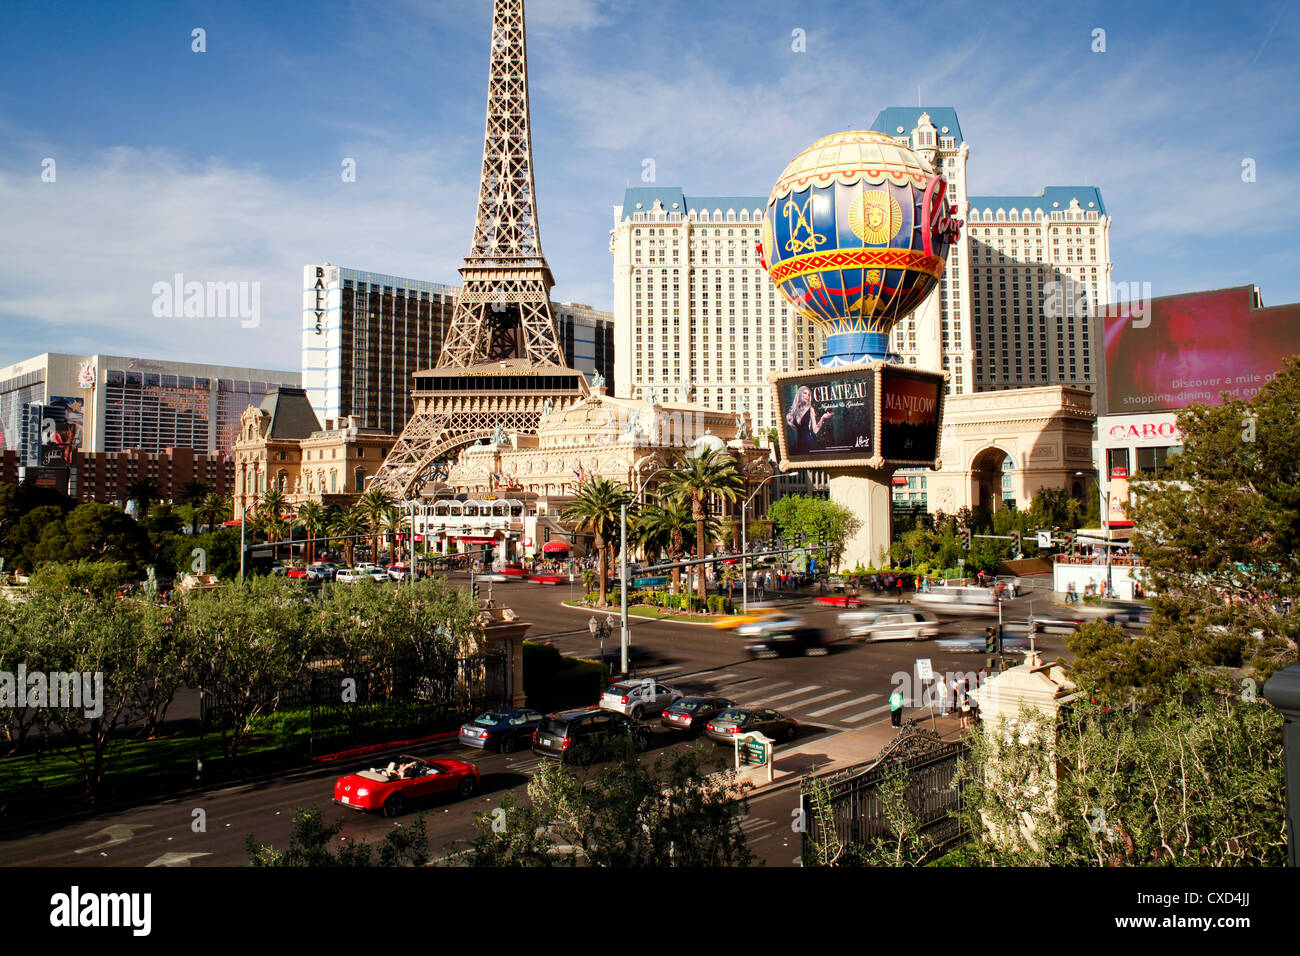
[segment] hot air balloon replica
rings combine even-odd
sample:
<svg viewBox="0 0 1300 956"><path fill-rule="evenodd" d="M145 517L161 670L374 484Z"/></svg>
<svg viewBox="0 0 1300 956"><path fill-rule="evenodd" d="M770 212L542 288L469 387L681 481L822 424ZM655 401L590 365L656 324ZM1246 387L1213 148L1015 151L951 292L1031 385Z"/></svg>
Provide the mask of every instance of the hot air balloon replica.
<svg viewBox="0 0 1300 956"><path fill-rule="evenodd" d="M916 152L878 131L849 131L822 137L797 156L779 177L768 200L761 229L760 257L774 284L795 311L821 328L826 348L816 367L770 377L783 421L779 433L782 469L815 468L829 472L832 497L858 515L862 527L843 558L866 565L878 564L889 547L893 469L899 466L936 465L946 373L902 365L890 349L890 331L925 302L941 281L950 245L958 240L961 225L947 199L947 182Z"/></svg>

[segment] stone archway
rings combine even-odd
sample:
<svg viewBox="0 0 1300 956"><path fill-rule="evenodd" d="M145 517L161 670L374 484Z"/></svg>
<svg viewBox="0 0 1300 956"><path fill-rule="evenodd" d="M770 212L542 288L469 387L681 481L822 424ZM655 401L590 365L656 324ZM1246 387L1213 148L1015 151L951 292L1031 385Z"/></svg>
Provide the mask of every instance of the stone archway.
<svg viewBox="0 0 1300 956"><path fill-rule="evenodd" d="M1004 464L1009 460L1014 461L1006 450L996 446L990 446L977 453L971 460L970 473L971 486L969 499L973 507L986 508L991 512L1000 511L1004 506L1003 487Z"/></svg>

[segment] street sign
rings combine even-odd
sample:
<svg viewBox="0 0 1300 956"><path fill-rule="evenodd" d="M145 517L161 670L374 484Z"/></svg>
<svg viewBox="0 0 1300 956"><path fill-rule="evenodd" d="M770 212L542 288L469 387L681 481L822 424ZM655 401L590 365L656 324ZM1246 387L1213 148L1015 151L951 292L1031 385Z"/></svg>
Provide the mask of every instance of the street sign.
<svg viewBox="0 0 1300 956"><path fill-rule="evenodd" d="M930 659L917 659L916 664L917 675L920 680L924 681L933 680L932 664Z"/></svg>
<svg viewBox="0 0 1300 956"><path fill-rule="evenodd" d="M1051 547L1051 531L1039 531L1037 534L1037 544L1039 548L1047 549Z"/></svg>
<svg viewBox="0 0 1300 956"><path fill-rule="evenodd" d="M767 781L772 783L773 773L773 740L756 731L737 737L735 742L736 752L736 770L749 767L762 768Z"/></svg>
<svg viewBox="0 0 1300 956"><path fill-rule="evenodd" d="M959 557L957 560L960 567L964 567L965 563L966 563L964 558Z"/></svg>
<svg viewBox="0 0 1300 956"><path fill-rule="evenodd" d="M633 578L633 585L636 587L659 587L667 585L669 580L668 576L652 576L648 577Z"/></svg>

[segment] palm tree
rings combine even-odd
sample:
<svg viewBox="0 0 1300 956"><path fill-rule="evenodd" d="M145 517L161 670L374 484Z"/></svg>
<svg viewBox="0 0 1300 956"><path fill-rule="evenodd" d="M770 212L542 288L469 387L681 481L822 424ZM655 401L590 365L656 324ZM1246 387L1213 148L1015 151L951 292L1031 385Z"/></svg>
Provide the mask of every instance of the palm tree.
<svg viewBox="0 0 1300 956"><path fill-rule="evenodd" d="M356 506L365 517L372 537L372 560L376 560L378 556L380 526L384 512L395 505L396 501L387 491L377 488L373 488L363 493Z"/></svg>
<svg viewBox="0 0 1300 956"><path fill-rule="evenodd" d="M636 528L637 542L651 552L666 551L670 561L678 561L688 552L696 534L696 528L689 503L686 498L667 496L655 503L644 506L638 514ZM679 591L681 567L673 567L670 593L675 594Z"/></svg>
<svg viewBox="0 0 1300 956"><path fill-rule="evenodd" d="M608 562L607 550L618 531L620 520L620 508L633 505L633 499L628 487L603 478L593 478L581 484L574 500L564 511L563 518L576 522L576 531L594 534L599 563L599 605L605 605Z"/></svg>
<svg viewBox="0 0 1300 956"><path fill-rule="evenodd" d="M273 556L278 558L278 541L289 534L291 530L283 519L283 515L288 505L283 492L273 488L264 494L257 507L257 514L262 519L261 528L267 534L268 542L273 545Z"/></svg>
<svg viewBox="0 0 1300 956"><path fill-rule="evenodd" d="M318 532L324 527L326 518L324 506L320 502L309 500L298 506L297 517L305 529L308 540L307 545L308 550L307 563L315 562L315 540Z"/></svg>
<svg viewBox="0 0 1300 956"><path fill-rule="evenodd" d="M680 459L678 467L666 477L663 487L669 496L691 500L692 517L696 524L696 556L703 561L707 547L712 539L708 536L706 523L710 515L709 503L716 498L734 504L744 488L744 479L733 457L720 449L710 449L699 454L686 454ZM702 563L697 568L697 594L702 602L706 597L706 586Z"/></svg>
<svg viewBox="0 0 1300 956"><path fill-rule="evenodd" d="M197 507L197 512L205 518L208 531L213 532L220 521L224 520L226 515L232 512L232 504L231 499L211 491L202 500Z"/></svg>
<svg viewBox="0 0 1300 956"><path fill-rule="evenodd" d="M362 512L359 506L355 506L351 509L340 512L335 516L330 528L330 533L339 537L343 542L346 562L349 567L353 566L354 549L357 537L365 533L369 527L366 517Z"/></svg>
<svg viewBox="0 0 1300 956"><path fill-rule="evenodd" d="M197 534L200 504L212 490L209 485L198 479L190 479L182 488L178 500L191 506L191 535Z"/></svg>
<svg viewBox="0 0 1300 956"><path fill-rule="evenodd" d="M381 517L382 529L388 541L389 564L395 563L395 552L396 538L404 530L403 526L406 518L401 509L395 505L391 505L382 512Z"/></svg>
<svg viewBox="0 0 1300 956"><path fill-rule="evenodd" d="M135 501L138 508L138 517L143 518L147 513L152 502L161 499L161 490L156 480L149 478L141 478L127 485L126 494L128 501Z"/></svg>

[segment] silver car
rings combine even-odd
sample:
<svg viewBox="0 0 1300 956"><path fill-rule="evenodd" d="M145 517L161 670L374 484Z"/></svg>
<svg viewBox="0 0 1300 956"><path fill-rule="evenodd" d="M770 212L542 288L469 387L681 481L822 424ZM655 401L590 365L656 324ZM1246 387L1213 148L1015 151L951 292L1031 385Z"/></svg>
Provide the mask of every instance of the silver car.
<svg viewBox="0 0 1300 956"><path fill-rule="evenodd" d="M871 641L886 640L918 640L936 637L939 632L939 623L934 615L926 611L902 607L898 608L873 608L868 610L847 612L840 615L838 621L845 629L847 636Z"/></svg>
<svg viewBox="0 0 1300 956"><path fill-rule="evenodd" d="M682 691L670 688L652 679L643 679L620 682L609 686L602 696L598 704L600 708L617 712L638 720L651 713L658 713L684 695Z"/></svg>

